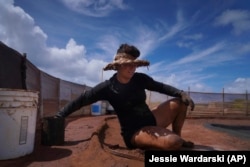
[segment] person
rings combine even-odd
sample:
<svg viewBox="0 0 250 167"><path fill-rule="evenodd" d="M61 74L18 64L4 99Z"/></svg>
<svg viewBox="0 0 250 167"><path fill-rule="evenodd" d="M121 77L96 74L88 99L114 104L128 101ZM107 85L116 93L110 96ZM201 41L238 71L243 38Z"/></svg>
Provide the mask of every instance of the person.
<svg viewBox="0 0 250 167"><path fill-rule="evenodd" d="M121 44L117 51L114 61L108 64L103 70L116 70L115 74L108 80L102 82L81 94L79 97L65 105L56 115L56 117L66 117L82 107L101 100L106 100L112 105L117 115L119 122L123 139L127 147L131 149L137 148L155 150L178 150L182 147L192 147L193 143L185 140L181 138L181 132L186 116L188 105L193 110L195 106L193 100L189 97L187 93L172 86L156 81L151 77L143 73L136 72L136 67L149 66L149 62L145 60L139 60L140 52L135 46L126 44ZM165 101L155 108L151 110L146 103L146 90L154 91L175 97L173 99ZM166 128L172 123L172 131Z"/></svg>

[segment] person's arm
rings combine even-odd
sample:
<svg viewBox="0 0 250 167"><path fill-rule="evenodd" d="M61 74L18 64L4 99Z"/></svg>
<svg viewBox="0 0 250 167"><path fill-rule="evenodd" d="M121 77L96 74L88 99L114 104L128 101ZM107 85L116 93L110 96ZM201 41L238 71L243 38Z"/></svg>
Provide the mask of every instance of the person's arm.
<svg viewBox="0 0 250 167"><path fill-rule="evenodd" d="M187 105L187 106L190 105L192 111L194 109L194 105L195 106L193 101L187 93L182 90L176 88L167 84L165 84L161 82L156 81L152 78L146 75L144 77L145 80L144 81L146 84L146 89L153 91L154 91L165 94L171 96L176 97L180 97L183 103Z"/></svg>
<svg viewBox="0 0 250 167"><path fill-rule="evenodd" d="M86 100L86 92L83 93L78 97L75 99L71 101L67 104L58 112L57 112L55 116L58 117L66 117L72 113L76 111L82 107L89 104L88 100Z"/></svg>
<svg viewBox="0 0 250 167"><path fill-rule="evenodd" d="M56 113L55 117L66 117L72 113L76 111L82 107L93 103L99 100L101 100L105 98L105 93L103 93L103 91L108 83L107 81L99 84L93 88L84 92L80 96L75 99L71 101L63 107L60 111Z"/></svg>
<svg viewBox="0 0 250 167"><path fill-rule="evenodd" d="M142 82L139 84L143 84L145 87L145 89L147 89L151 91L155 91L160 93L175 97L181 97L181 92L183 91L167 84L165 84L161 82L159 82L155 80L151 77L145 74L140 73L142 74L139 75L139 79L140 81L138 82Z"/></svg>

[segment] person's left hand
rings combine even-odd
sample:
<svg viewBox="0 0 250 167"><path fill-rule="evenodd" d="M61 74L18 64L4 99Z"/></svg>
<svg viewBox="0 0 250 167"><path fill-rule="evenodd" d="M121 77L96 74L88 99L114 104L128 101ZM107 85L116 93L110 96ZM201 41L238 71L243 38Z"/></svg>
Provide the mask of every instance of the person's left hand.
<svg viewBox="0 0 250 167"><path fill-rule="evenodd" d="M183 92L181 92L181 99L184 104L191 107L191 111L193 111L195 106L194 102L193 101L187 93Z"/></svg>

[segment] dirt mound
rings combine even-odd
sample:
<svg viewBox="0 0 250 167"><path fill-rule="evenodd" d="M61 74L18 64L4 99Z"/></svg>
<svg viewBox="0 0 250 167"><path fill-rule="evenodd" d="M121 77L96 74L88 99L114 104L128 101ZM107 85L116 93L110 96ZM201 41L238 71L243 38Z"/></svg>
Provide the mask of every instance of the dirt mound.
<svg viewBox="0 0 250 167"><path fill-rule="evenodd" d="M97 117L89 117L67 118L67 125L65 129L65 143L61 146L45 146L41 145L41 136L39 131L37 131L36 138L36 143L34 151L32 154L22 157L10 160L0 161L0 167L7 167L17 166L21 167L39 167L43 166L50 167L58 166L69 167L96 167L100 166L105 167L135 167L144 167L143 157L144 159L144 151L139 149L131 150L126 148L124 143L120 134L120 128L118 120L116 116L99 116ZM244 120L230 119L187 119L183 126L182 137L187 140L195 142L195 150L204 150L208 151L217 150L250 150L250 138L242 138L238 135L233 135L226 131L220 131L206 127L207 124L221 124L241 127L246 126L250 126L250 122L249 119Z"/></svg>
<svg viewBox="0 0 250 167"><path fill-rule="evenodd" d="M77 155L72 158L72 165L78 167L80 166L89 167L97 166L112 167L112 166L117 167L138 166L136 167L144 166L144 152L139 150L130 150L126 148L124 144L122 139L119 134L119 127L117 128L118 123L116 117L108 117L104 119L102 124L96 131L92 133L91 139L86 149ZM109 120L111 120L114 119L115 128L111 127ZM83 161L84 158L84 163Z"/></svg>

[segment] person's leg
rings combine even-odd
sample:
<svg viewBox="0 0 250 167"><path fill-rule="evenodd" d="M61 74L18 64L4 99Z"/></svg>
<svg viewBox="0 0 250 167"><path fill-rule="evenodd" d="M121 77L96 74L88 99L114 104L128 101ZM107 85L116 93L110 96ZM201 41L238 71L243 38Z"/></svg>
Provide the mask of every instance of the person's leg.
<svg viewBox="0 0 250 167"><path fill-rule="evenodd" d="M182 103L180 99L176 98L169 100L162 103L158 106L152 110L153 114L155 117L157 124L157 126L163 127L165 128L171 124L172 124L172 128L173 132L180 136L181 136L181 130L183 126L186 116L187 110L187 106L183 103Z"/></svg>
<svg viewBox="0 0 250 167"><path fill-rule="evenodd" d="M181 132L186 116L187 111L187 107L179 98L175 98L170 100L169 100L162 103L158 106L152 110L152 111L154 115L158 126L165 128L171 124L172 124L172 130L173 132L181 137ZM193 147L194 145L192 142L183 140L183 147Z"/></svg>
<svg viewBox="0 0 250 167"><path fill-rule="evenodd" d="M137 147L142 149L157 150L179 150L183 144L183 139L181 139L181 137L175 134L169 130L165 128L161 127L153 126L147 126L138 131L132 138L132 144Z"/></svg>

